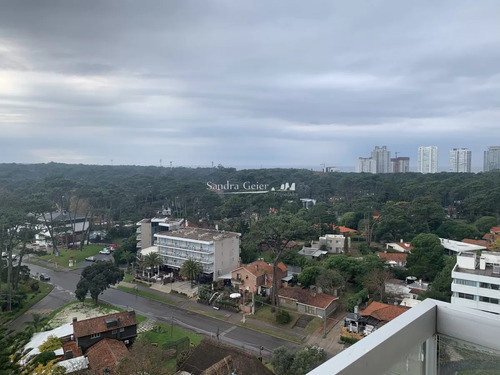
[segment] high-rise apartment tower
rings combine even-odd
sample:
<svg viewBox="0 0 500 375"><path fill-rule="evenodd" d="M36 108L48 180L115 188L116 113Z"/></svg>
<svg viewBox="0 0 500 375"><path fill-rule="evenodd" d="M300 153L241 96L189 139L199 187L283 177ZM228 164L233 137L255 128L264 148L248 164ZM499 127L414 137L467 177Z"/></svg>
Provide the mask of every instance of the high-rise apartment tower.
<svg viewBox="0 0 500 375"><path fill-rule="evenodd" d="M420 146L418 149L418 172L426 174L427 173L438 173L438 146Z"/></svg>
<svg viewBox="0 0 500 375"><path fill-rule="evenodd" d="M393 173L405 173L409 172L409 157L399 157L395 158L391 158L390 161L390 172Z"/></svg>
<svg viewBox="0 0 500 375"><path fill-rule="evenodd" d="M382 147L377 146L372 150L371 154L371 158L375 160L376 164L376 173L389 173L390 171L390 151L388 151L386 146L382 146Z"/></svg>
<svg viewBox="0 0 500 375"><path fill-rule="evenodd" d="M469 173L471 172L471 151L466 148L455 148L450 151L450 172Z"/></svg>
<svg viewBox="0 0 500 375"><path fill-rule="evenodd" d="M497 170L500 169L500 146L490 146L484 153L484 167L483 169L485 172L493 170Z"/></svg>

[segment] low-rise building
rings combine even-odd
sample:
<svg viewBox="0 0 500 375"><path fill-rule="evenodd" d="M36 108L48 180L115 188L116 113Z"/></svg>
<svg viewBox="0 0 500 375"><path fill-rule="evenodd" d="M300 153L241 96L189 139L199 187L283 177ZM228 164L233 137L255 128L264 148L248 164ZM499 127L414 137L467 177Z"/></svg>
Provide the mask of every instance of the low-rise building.
<svg viewBox="0 0 500 375"><path fill-rule="evenodd" d="M398 243L399 242L393 243L387 243L386 245L386 249L391 249L400 252L409 252L414 248L409 242L405 242L402 240Z"/></svg>
<svg viewBox="0 0 500 375"><path fill-rule="evenodd" d="M342 254L344 251L344 246L345 238L343 235L335 234L326 234L326 235L319 238L320 249L323 246L328 253L337 254Z"/></svg>
<svg viewBox="0 0 500 375"><path fill-rule="evenodd" d="M271 292L273 281L273 266L267 263L262 260L258 260L249 264L241 266L231 271L231 278L233 285L239 289L240 293L247 293L251 294L255 293L267 295ZM277 266L277 270L278 288L281 288L282 283L282 279L288 277L288 271L286 265L280 261Z"/></svg>
<svg viewBox="0 0 500 375"><path fill-rule="evenodd" d="M129 356L130 354L125 344L122 341L106 338L94 345L88 350L87 355L89 367L93 374L100 375L111 375L115 374L118 375L116 368L119 362L124 358Z"/></svg>
<svg viewBox="0 0 500 375"><path fill-rule="evenodd" d="M481 256L474 253L460 253L457 257L457 262L452 271L452 283L451 288L452 292L451 303L457 305L481 310L497 314L500 314L500 254L484 253Z"/></svg>
<svg viewBox="0 0 500 375"><path fill-rule="evenodd" d="M407 255L406 253L379 253L376 255L380 258L385 260L386 264L390 267L406 267Z"/></svg>
<svg viewBox="0 0 500 375"><path fill-rule="evenodd" d="M278 293L278 297L281 304L295 309L300 313L323 318L328 317L337 307L337 303L338 297L330 295L296 287L282 287Z"/></svg>
<svg viewBox="0 0 500 375"><path fill-rule="evenodd" d="M177 230L155 233L155 245L156 245L165 265L171 268L180 269L183 263L188 259L193 259L200 263L204 274L213 276L213 281L230 272L238 266L240 251L240 233L207 229L186 227Z"/></svg>
<svg viewBox="0 0 500 375"><path fill-rule="evenodd" d="M41 214L37 218L38 223L37 228L39 232L35 234L35 243L39 246L43 247L52 246L52 235L58 246L68 246L73 243L80 241L88 229L90 224L86 216L64 210L58 210L60 211L49 212Z"/></svg>
<svg viewBox="0 0 500 375"><path fill-rule="evenodd" d="M137 335L137 326L138 322L135 311L125 311L123 312L115 313L80 321L74 320L73 323L74 337L78 346L84 354L89 348L105 338L116 339L130 345L135 339Z"/></svg>
<svg viewBox="0 0 500 375"><path fill-rule="evenodd" d="M309 259L313 259L320 260L324 258L328 252L325 250L321 250L317 248L311 247L303 247L298 253L299 255L303 255L305 258Z"/></svg>

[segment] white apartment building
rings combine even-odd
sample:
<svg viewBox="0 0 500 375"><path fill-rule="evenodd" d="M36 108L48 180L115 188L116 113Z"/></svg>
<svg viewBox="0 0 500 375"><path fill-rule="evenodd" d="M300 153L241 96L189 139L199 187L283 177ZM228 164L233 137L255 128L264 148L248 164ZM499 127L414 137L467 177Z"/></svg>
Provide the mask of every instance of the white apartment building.
<svg viewBox="0 0 500 375"><path fill-rule="evenodd" d="M371 158L367 158L359 157L357 161L356 167L355 170L356 173L376 173L377 164L375 160Z"/></svg>
<svg viewBox="0 0 500 375"><path fill-rule="evenodd" d="M484 153L484 164L483 169L485 172L493 170L497 170L500 169L500 146L490 146Z"/></svg>
<svg viewBox="0 0 500 375"><path fill-rule="evenodd" d="M498 314L500 314L500 254L484 253L480 256L474 253L460 253L457 257L457 263L452 271L452 278L453 280L451 288L452 292L451 303L455 305L472 308Z"/></svg>
<svg viewBox="0 0 500 375"><path fill-rule="evenodd" d="M319 241L320 247L325 244L325 247L328 252L329 253L340 254L344 252L344 248L345 238L343 235L331 234L326 234L325 236L321 237L319 237Z"/></svg>
<svg viewBox="0 0 500 375"><path fill-rule="evenodd" d="M376 146L371 152L371 157L376 163L376 170L375 168L376 173L389 173L390 171L390 159L391 159L389 150L387 150L387 146L381 146L383 147Z"/></svg>
<svg viewBox="0 0 500 375"><path fill-rule="evenodd" d="M193 259L199 262L202 266L204 274L212 274L214 280L236 268L238 265L240 253L240 233L188 227L172 231L160 232L154 235L156 245L165 265L174 268L180 269L185 260L189 259Z"/></svg>
<svg viewBox="0 0 500 375"><path fill-rule="evenodd" d="M135 224L137 227L136 232L137 236L136 237L137 244L136 246L138 250L145 249L154 245L154 234L161 232L175 230L180 229L184 223L184 219L172 219L168 217L157 217L149 219L143 219Z"/></svg>
<svg viewBox="0 0 500 375"><path fill-rule="evenodd" d="M466 148L455 148L450 151L450 172L463 173L471 173L471 151Z"/></svg>
<svg viewBox="0 0 500 375"><path fill-rule="evenodd" d="M426 174L427 173L438 173L438 146L420 146L418 149L418 172Z"/></svg>

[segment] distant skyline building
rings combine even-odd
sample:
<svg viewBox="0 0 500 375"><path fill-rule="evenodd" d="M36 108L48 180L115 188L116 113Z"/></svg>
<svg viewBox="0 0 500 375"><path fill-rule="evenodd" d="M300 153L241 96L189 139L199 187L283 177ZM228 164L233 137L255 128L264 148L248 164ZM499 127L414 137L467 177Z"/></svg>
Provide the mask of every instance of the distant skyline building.
<svg viewBox="0 0 500 375"><path fill-rule="evenodd" d="M359 157L357 161L355 172L358 173L376 173L376 161L372 158L367 158Z"/></svg>
<svg viewBox="0 0 500 375"><path fill-rule="evenodd" d="M450 172L463 173L471 173L471 151L466 148L453 148L450 152Z"/></svg>
<svg viewBox="0 0 500 375"><path fill-rule="evenodd" d="M410 158L408 157L397 157L395 158L391 158L390 161L390 173L408 173L409 171L409 162Z"/></svg>
<svg viewBox="0 0 500 375"><path fill-rule="evenodd" d="M376 168L375 173L389 173L390 171L390 152L391 151L387 150L387 146L381 146L383 147L376 146L371 152L371 157L376 163Z"/></svg>
<svg viewBox="0 0 500 375"><path fill-rule="evenodd" d="M429 173L438 173L438 146L420 146L418 149L418 172L426 174Z"/></svg>
<svg viewBox="0 0 500 375"><path fill-rule="evenodd" d="M483 171L487 172L488 171L496 170L500 169L500 146L491 146L485 151L484 152L484 162Z"/></svg>

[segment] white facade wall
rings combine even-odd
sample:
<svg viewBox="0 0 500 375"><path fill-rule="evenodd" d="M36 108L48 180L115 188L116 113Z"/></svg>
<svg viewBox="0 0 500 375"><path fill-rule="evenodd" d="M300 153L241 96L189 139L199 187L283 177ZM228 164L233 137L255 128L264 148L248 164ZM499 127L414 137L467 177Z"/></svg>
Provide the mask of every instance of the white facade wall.
<svg viewBox="0 0 500 375"><path fill-rule="evenodd" d="M172 268L180 268L186 259L193 259L200 263L205 274L213 274L214 280L218 277L235 269L238 265L240 250L240 245L239 236L234 235L224 236L225 235L215 236L215 240L209 241L205 241L168 235L163 233L155 234L156 240L155 245L158 246L158 252L162 256L164 264Z"/></svg>
<svg viewBox="0 0 500 375"><path fill-rule="evenodd" d="M484 153L484 165L483 169L485 172L493 170L497 170L500 169L500 146L490 146Z"/></svg>
<svg viewBox="0 0 500 375"><path fill-rule="evenodd" d="M500 314L500 277L492 276L487 276L473 273L457 271L457 265L452 272L452 277L453 281L451 287L452 292L451 303L457 305L477 309L494 313Z"/></svg>
<svg viewBox="0 0 500 375"><path fill-rule="evenodd" d="M214 280L218 277L222 275L226 274L230 272L234 269L238 267L240 252L240 243L239 238L232 236L234 237L228 237L214 243Z"/></svg>
<svg viewBox="0 0 500 375"><path fill-rule="evenodd" d="M355 170L356 173L376 173L377 164L375 160L371 158L360 158L362 157L358 158Z"/></svg>
<svg viewBox="0 0 500 375"><path fill-rule="evenodd" d="M438 173L438 146L422 146L418 148L418 172L426 174L427 173Z"/></svg>
<svg viewBox="0 0 500 375"><path fill-rule="evenodd" d="M450 172L463 173L471 173L471 150L464 148L455 148L450 151Z"/></svg>
<svg viewBox="0 0 500 375"><path fill-rule="evenodd" d="M343 235L327 234L324 236L319 238L320 246L325 244L327 252L329 253L340 254L344 252L344 246L345 238Z"/></svg>
<svg viewBox="0 0 500 375"><path fill-rule="evenodd" d="M390 152L385 145L381 147L377 146L373 149L371 153L371 157L376 163L376 167L375 172L378 173L389 173L390 171Z"/></svg>

